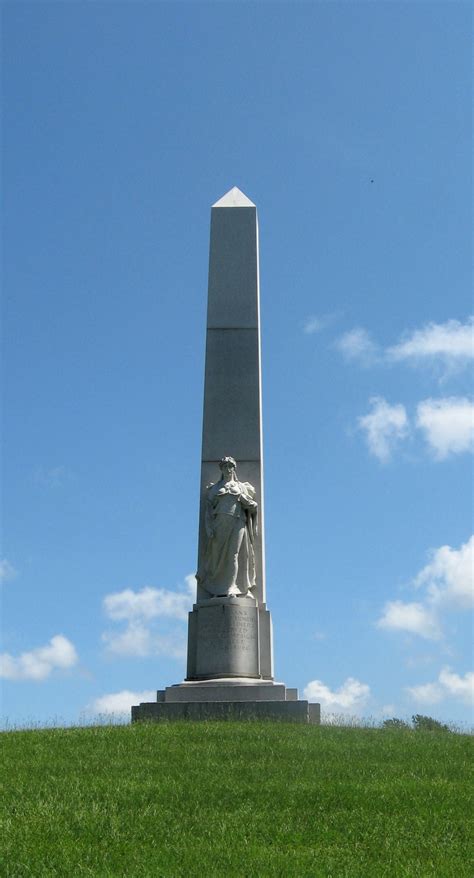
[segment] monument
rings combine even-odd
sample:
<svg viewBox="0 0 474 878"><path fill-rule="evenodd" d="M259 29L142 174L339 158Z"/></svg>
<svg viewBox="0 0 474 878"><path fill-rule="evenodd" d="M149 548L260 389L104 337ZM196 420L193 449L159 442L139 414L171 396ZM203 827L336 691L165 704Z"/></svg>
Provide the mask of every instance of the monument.
<svg viewBox="0 0 474 878"><path fill-rule="evenodd" d="M157 701L132 707L132 721L169 719L270 718L319 723L319 705L298 700L297 691L273 680L272 622L266 605L264 532L258 234L257 207L235 186L211 207L211 225L201 475L201 490L196 602L189 614L187 670L186 680L157 693Z"/></svg>

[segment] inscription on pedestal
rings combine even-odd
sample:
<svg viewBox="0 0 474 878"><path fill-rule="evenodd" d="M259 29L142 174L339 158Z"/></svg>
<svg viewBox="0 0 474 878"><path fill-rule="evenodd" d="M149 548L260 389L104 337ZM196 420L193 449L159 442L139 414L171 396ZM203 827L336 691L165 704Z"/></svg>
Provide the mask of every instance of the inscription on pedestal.
<svg viewBox="0 0 474 878"><path fill-rule="evenodd" d="M216 648L223 652L232 652L236 650L252 653L253 649L254 619L249 618L248 613L238 608L233 608L229 613L229 608L222 606L215 612L208 612L199 625L199 635L205 645L205 649Z"/></svg>
<svg viewBox="0 0 474 878"><path fill-rule="evenodd" d="M230 603L213 606L199 607L198 612L197 635L197 663L196 672L197 676L207 675L234 676L258 676L258 611L255 606L243 607Z"/></svg>

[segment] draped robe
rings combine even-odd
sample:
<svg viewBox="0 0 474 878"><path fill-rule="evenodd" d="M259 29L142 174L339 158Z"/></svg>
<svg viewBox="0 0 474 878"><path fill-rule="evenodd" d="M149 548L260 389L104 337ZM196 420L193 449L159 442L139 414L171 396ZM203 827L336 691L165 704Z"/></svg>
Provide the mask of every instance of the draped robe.
<svg viewBox="0 0 474 878"><path fill-rule="evenodd" d="M253 545L256 526L257 506L255 499L255 489L248 482L228 481L221 479L218 483L210 485L207 490L206 501L206 524L207 542L201 567L197 575L198 582L208 593L214 595L244 595L255 586L255 557Z"/></svg>

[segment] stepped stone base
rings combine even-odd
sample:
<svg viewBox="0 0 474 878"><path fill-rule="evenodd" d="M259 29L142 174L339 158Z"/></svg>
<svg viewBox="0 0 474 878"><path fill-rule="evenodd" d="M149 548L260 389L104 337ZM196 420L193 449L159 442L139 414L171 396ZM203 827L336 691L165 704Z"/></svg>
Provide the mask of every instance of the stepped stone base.
<svg viewBox="0 0 474 878"><path fill-rule="evenodd" d="M235 678L181 683L157 692L157 701L145 703L132 707L132 721L195 720L251 720L266 719L319 724L320 720L320 705L298 700L297 689L287 689L284 684L267 681Z"/></svg>

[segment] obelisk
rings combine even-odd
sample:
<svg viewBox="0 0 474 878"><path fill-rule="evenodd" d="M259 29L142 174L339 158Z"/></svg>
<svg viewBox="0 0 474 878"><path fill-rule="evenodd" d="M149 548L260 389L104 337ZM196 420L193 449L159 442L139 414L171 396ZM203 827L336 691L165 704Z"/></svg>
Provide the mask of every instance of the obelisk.
<svg viewBox="0 0 474 878"><path fill-rule="evenodd" d="M283 719L301 722L319 723L319 705L298 700L297 691L273 680L272 633L270 614L266 606L263 495L258 228L256 207L236 186L212 206L211 221L205 374L196 603L189 614L187 674L185 681L157 692L157 701L132 707L132 721L186 719Z"/></svg>
<svg viewBox="0 0 474 878"><path fill-rule="evenodd" d="M259 274L257 211L255 205L235 186L211 207L211 220L202 450L197 606L190 617L188 647L188 679L204 679L208 677L244 677L273 679L271 620L265 605L265 582L261 383ZM205 568L209 540L206 528L206 490L208 485L219 480L220 472L219 462L227 456L235 460L238 483L246 483L254 488L257 507L256 525L251 536L254 569L254 586L243 594L239 588L238 574L233 596L221 586L206 591L207 578L199 573ZM245 564L245 546L241 546L236 566Z"/></svg>
<svg viewBox="0 0 474 878"><path fill-rule="evenodd" d="M262 429L261 404L260 306L257 211L255 205L235 186L211 207L211 220L203 428L201 474L201 494L203 498L206 485L215 479L219 460L225 455L232 455L237 462L239 479L255 485L259 506L259 534L256 541L257 584L254 593L260 605L265 602ZM199 534L199 555L201 561L206 535L201 515Z"/></svg>

